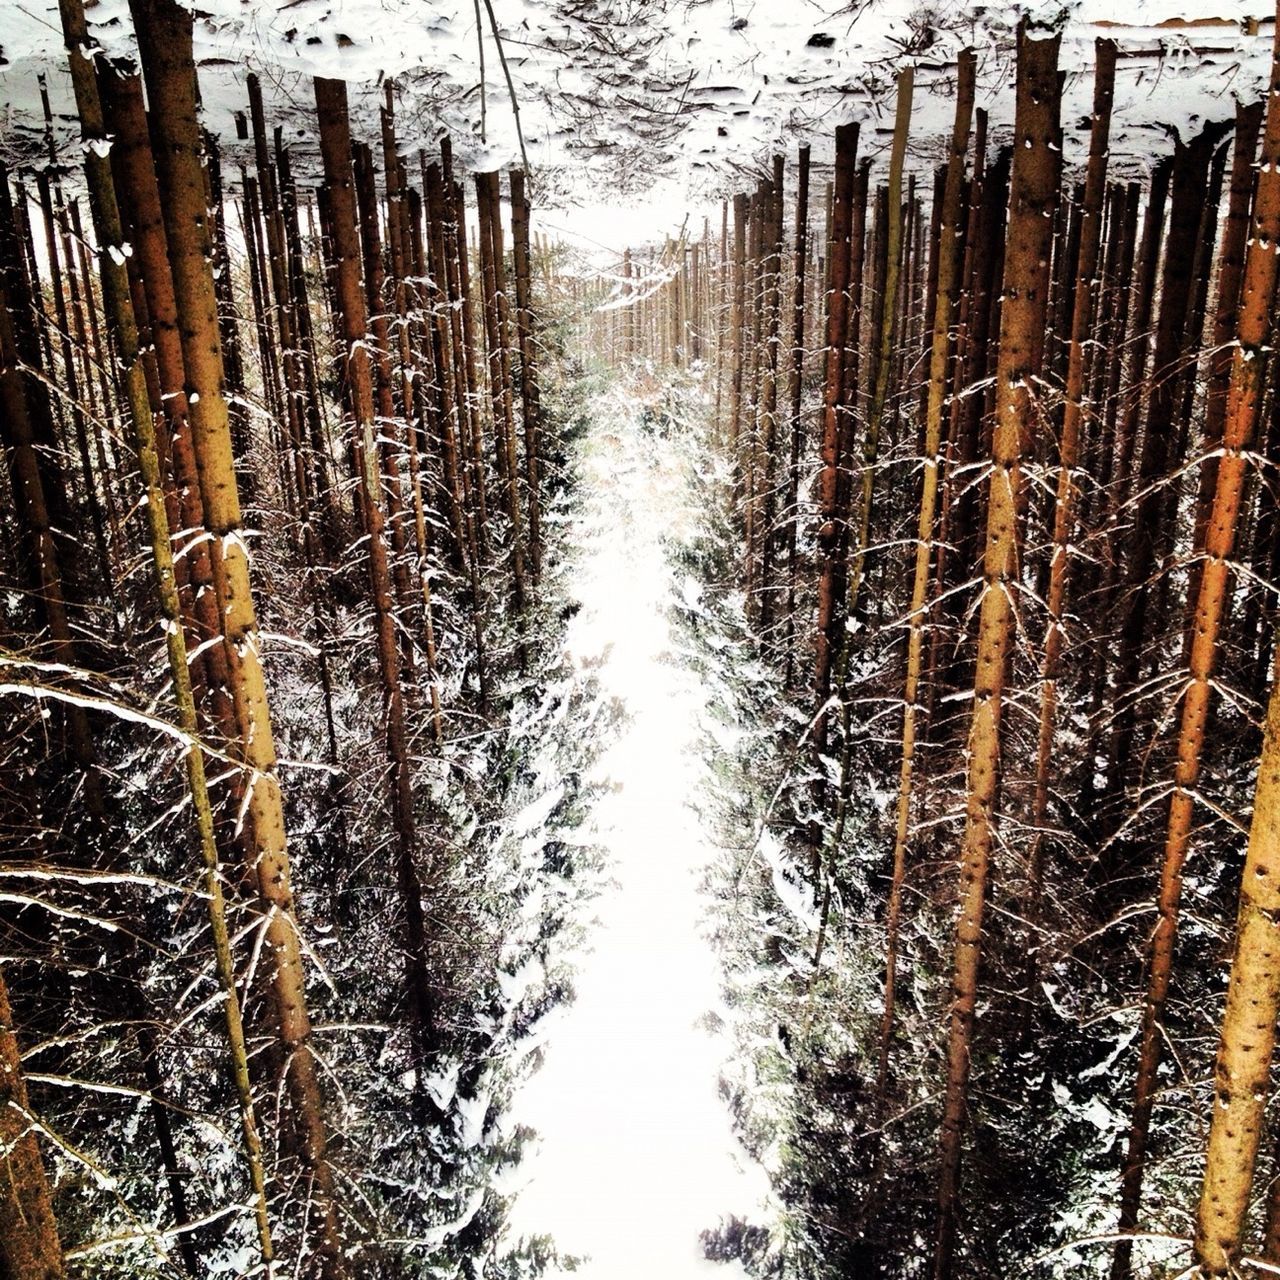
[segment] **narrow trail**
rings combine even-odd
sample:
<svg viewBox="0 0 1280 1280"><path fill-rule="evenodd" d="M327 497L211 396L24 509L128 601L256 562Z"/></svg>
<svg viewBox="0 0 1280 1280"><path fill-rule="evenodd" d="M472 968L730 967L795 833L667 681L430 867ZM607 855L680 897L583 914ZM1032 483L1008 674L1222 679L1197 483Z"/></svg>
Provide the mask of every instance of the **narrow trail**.
<svg viewBox="0 0 1280 1280"><path fill-rule="evenodd" d="M551 1034L545 1065L516 1100L517 1118L539 1130L541 1145L528 1161L529 1183L517 1199L512 1226L516 1234L550 1233L563 1255L591 1256L575 1275L586 1280L675 1280L696 1275L742 1276L741 1268L706 1261L698 1234L731 1214L754 1215L764 1195L764 1176L737 1146L716 1082L723 1049L704 1021L719 1004L716 958L702 932L701 871L715 852L690 805L705 775L696 754L705 699L697 678L676 655L667 610L677 583L662 540L689 531L694 517L682 452L637 423L632 406L610 398L581 460L586 501L578 529L580 556L574 579L581 606L566 641L575 664L596 668L605 693L621 702L624 716L619 735L598 766L608 785L589 820L587 835L603 846L610 883L597 903L598 920L580 965L576 998Z"/></svg>

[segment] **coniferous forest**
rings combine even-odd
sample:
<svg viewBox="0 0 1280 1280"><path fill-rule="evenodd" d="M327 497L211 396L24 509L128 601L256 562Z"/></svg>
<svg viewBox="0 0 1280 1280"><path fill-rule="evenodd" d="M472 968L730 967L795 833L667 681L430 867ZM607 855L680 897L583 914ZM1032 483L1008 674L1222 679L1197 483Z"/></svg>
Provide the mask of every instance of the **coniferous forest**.
<svg viewBox="0 0 1280 1280"><path fill-rule="evenodd" d="M1089 8L935 11L901 2L772 14L719 0L248 3L165 0L0 0L0 1156L0 1280L215 1277L766 1278L1247 1277L1280 1274L1280 1111L1273 1051L1280 1004L1280 305L1280 13L1141 11L1132 25Z"/></svg>

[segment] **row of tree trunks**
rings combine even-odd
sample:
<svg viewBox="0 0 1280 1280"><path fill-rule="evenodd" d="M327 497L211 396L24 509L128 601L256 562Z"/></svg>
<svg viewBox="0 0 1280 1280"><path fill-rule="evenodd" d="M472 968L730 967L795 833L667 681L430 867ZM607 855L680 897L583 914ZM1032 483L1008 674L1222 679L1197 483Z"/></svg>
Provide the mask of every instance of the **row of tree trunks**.
<svg viewBox="0 0 1280 1280"><path fill-rule="evenodd" d="M920 994L936 964L937 875L950 856L951 813L963 803L958 904L951 961L934 1274L960 1272L986 1244L961 1239L964 1151L1000 1141L987 1098L973 1105L970 1066L1061 1035L1069 1014L1041 991L1078 962L1096 969L1073 998L1111 1006L1117 978L1145 945L1135 1094L1121 1180L1113 1275L1133 1273L1145 1180L1165 1141L1158 1109L1161 1060L1185 1029L1186 1008L1171 1004L1184 862L1214 824L1229 823L1254 699L1267 696L1280 543L1270 467L1280 440L1280 385L1265 365L1271 335L1269 155L1253 165L1262 107L1251 104L1176 141L1145 182L1107 183L1118 47L1098 40L1086 163L1076 186L1060 190L1062 151L1057 43L1022 30L1014 145L988 154L987 116L972 103L973 61L956 68L956 124L946 166L919 183L902 171L912 88L902 77L887 184L877 190L857 158L857 126L837 127L825 236L816 237L825 276L821 368L804 369L805 287L814 259L801 245L811 171L807 149L796 167L797 254L788 268L780 252L785 165L763 168L752 190L724 202L718 254L710 235L628 250L601 289L592 335L609 358L642 372L669 367L705 390L728 465L748 615L783 698L795 695L796 671L812 673L812 712L769 810L786 808L806 860L816 919L811 1001L839 908L860 930L883 912L886 958L873 1112L897 1125L919 1104L893 1070L904 1018L918 1047L932 1011ZM1271 949L1244 935L1267 919L1266 775L1261 777L1235 984L1219 1071L1218 1110L1200 1225L1199 1265L1216 1275L1238 1266L1272 1036L1258 1033L1280 979ZM897 787L886 865L865 871L866 810L857 773L885 769L884 707L903 719L893 750ZM790 361L772 327L775 290L796 309ZM987 1000L1018 1032L993 1045L976 1019ZM863 812L858 848L846 847L851 807ZM1211 715L1226 706L1232 728L1223 741ZM1012 699L1023 714L1005 725L1001 706ZM1155 928L1141 935L1154 897Z"/></svg>
<svg viewBox="0 0 1280 1280"><path fill-rule="evenodd" d="M1251 448L1258 432L1271 353L1264 349L1272 330L1280 260L1280 35L1276 36L1260 164L1242 271L1237 280L1222 279L1236 260L1241 236L1225 232L1216 331L1235 335L1222 403L1207 412L1206 435L1213 446L1219 423L1221 453L1212 472L1213 498L1203 536L1204 554L1193 582L1197 598L1189 658L1190 680L1183 695L1175 788L1170 807L1161 895L1162 914L1176 917L1182 865L1190 842L1193 798L1203 750L1219 637L1228 607L1228 584ZM1215 1092L1195 1244L1196 1260L1206 1277L1237 1273L1261 1135L1280 1000L1280 960L1274 940L1280 890L1280 684L1275 683L1269 700L1247 852L1242 873L1234 953L1215 1074ZM1237 162L1233 167L1231 212L1239 221L1248 201L1237 192L1237 176L1253 154L1258 122L1256 113L1237 115ZM1157 979L1167 988L1167 975L1158 971L1154 957L1148 988L1148 1016L1158 1020ZM1238 317L1229 329L1220 322L1224 307Z"/></svg>
<svg viewBox="0 0 1280 1280"><path fill-rule="evenodd" d="M361 252L352 169L352 149L345 82L317 77L314 86L335 263L335 290L345 349L344 385L354 421L355 449L360 462L361 502L365 520L370 594L374 605L376 646L382 686L394 839L396 876L404 922L405 991L409 1013L414 1067L420 1084L436 1039L436 998L428 966L426 922L421 879L417 864L418 850L400 654L394 620L393 587L389 565L383 475L379 468L380 450L374 401L373 374L369 340L365 299L361 283ZM396 483L396 476L384 476L388 488Z"/></svg>
<svg viewBox="0 0 1280 1280"><path fill-rule="evenodd" d="M246 863L262 901L276 1027L287 1066L286 1082L293 1106L298 1152L312 1181L317 1213L316 1252L325 1276L343 1276L345 1269L317 1065L309 1043L311 1030L291 887L285 821L243 531L227 405L202 160L202 138L198 121L191 13L169 0L137 0L131 5L149 98L165 107L153 113L154 155L178 317L193 444L211 554L212 581L220 619L240 758L250 773L245 800Z"/></svg>
<svg viewBox="0 0 1280 1280"><path fill-rule="evenodd" d="M60 11L85 149L86 167L105 311L119 365L136 452L145 487L152 559L180 728L191 738L185 758L188 788L199 839L218 982L223 998L227 1043L238 1100L261 1259L269 1271L275 1256L268 1211L265 1164L252 1093L247 1043L241 1013L222 890L212 804L199 732L195 684L187 646L187 631L174 565L168 500L157 442L156 423L173 426L149 388L123 246L128 243L111 164L101 151L108 129L94 64L84 55L90 44L81 0L61 0ZM158 1126L168 1169L174 1170L176 1164L167 1118ZM190 1236L180 1241L187 1272L197 1274L198 1262ZM152 189L155 179L138 141L132 158ZM177 1188L172 1191L177 1222L187 1221L180 1179L174 1171ZM154 263L173 288L163 254ZM6 997L0 989L0 1022L5 1022Z"/></svg>
<svg viewBox="0 0 1280 1280"><path fill-rule="evenodd" d="M269 590L290 579L309 615L297 650L318 679L332 808L307 835L309 855L329 839L344 882L349 871L350 746L336 689L353 664L334 670L343 621L371 602L389 785L386 794L405 963L403 1008L419 1118L441 1118L424 1082L443 1037L429 882L448 851L432 848L415 783L417 698L430 699L432 736L447 737L446 676L468 693L462 663L472 663L481 716L491 712L491 626L504 636L525 624L495 611L492 548L507 546L513 529L490 529L486 495L495 462L509 473L516 546L530 567L518 593L521 610L533 597L543 560L544 417L534 271L552 252L533 235L526 175L512 174L514 271L504 261L496 174L485 184L478 288L473 288L463 197L445 140L438 164L422 156L422 191L410 186L397 144L389 83L379 150L386 190L380 198L373 152L352 142L341 83L317 83L325 185L314 194L297 180L283 130L270 128L259 82L248 77L253 163L231 193L216 139L200 127L191 12L170 0L136 0L139 71L98 51L79 0L62 2L92 223L64 192L57 164L37 174L34 194L0 168L0 428L12 505L3 522L0 568L22 591L6 595L5 666L41 667L78 691L50 699L44 756L69 791L68 816L33 831L22 865L71 854L83 873L129 879L115 755L118 719L96 685L128 670L156 683L158 715L180 749L185 798L167 816L176 825L189 804L194 878L218 1036L200 1051L220 1055L239 1110L244 1212L265 1271L285 1265L332 1278L347 1274L361 1214L340 1201L304 969L305 946L291 885L290 851L249 542L282 532L266 563ZM29 1036L47 1056L53 1026L25 1024L30 1008L126 1027L124 1070L141 1078L159 1188L173 1222L154 1241L182 1271L199 1274L206 1242L226 1229L194 1217L183 1114L161 1069L173 1051L156 1037L167 1016L142 994L155 969L141 936L109 924L108 949L91 961L51 954L67 970L97 967L78 985L60 975L42 992L27 948L6 970ZM9 1129L3 1136L1 1269L51 1279L64 1269L6 990L0 1020ZM448 609L470 614L474 641L438 663L432 585L442 580ZM476 363L477 304L497 319L487 386ZM164 676L151 670L154 624L163 630ZM23 730L12 758L37 760L36 739ZM368 586L354 595L347 560L364 561ZM279 602L262 605L271 630ZM502 412L486 426L486 399Z"/></svg>

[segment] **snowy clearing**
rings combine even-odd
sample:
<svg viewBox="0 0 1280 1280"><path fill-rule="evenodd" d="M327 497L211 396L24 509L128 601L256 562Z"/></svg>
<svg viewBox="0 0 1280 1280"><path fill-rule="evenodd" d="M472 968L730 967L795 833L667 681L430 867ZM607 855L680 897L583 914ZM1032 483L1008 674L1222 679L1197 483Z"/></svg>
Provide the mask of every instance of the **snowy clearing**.
<svg viewBox="0 0 1280 1280"><path fill-rule="evenodd" d="M582 608L570 627L566 642L575 665L596 668L604 692L620 701L626 717L617 741L599 762L597 773L613 783L587 822L592 836L603 847L614 884L603 893L573 1002L551 1035L546 1064L516 1099L515 1118L538 1129L542 1145L527 1161L528 1184L515 1203L511 1234L551 1233L562 1254L592 1259L574 1274L595 1280L743 1274L704 1260L698 1235L726 1218L758 1210L766 1190L764 1175L742 1155L716 1087L724 1046L706 1027L719 1004L717 962L703 931L706 908L698 883L714 849L690 804L704 780L703 767L692 755L700 740L706 690L675 656L667 609L677 588L664 540L679 536L692 520L684 457L641 426L632 406L615 392L597 404L598 428L583 448L584 510L580 520L577 589Z"/></svg>

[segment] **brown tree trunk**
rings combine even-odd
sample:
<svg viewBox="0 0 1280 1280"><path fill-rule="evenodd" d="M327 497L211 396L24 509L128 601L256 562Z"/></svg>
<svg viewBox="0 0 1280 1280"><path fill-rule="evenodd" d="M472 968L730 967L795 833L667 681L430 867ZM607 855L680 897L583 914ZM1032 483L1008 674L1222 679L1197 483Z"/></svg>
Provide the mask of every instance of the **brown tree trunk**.
<svg viewBox="0 0 1280 1280"><path fill-rule="evenodd" d="M829 716L825 709L830 696L834 659L838 650L842 600L839 577L841 525L847 514L840 508L841 471L847 464L842 447L849 433L843 420L853 409L844 401L846 349L856 343L856 333L851 335L850 274L854 187L859 129L855 123L836 127L836 159L831 236L829 246L823 423L820 449L821 465L818 482L818 609L815 639L815 707L818 717L814 737L816 750L825 749ZM735 380L739 371L735 349Z"/></svg>
<svg viewBox="0 0 1280 1280"><path fill-rule="evenodd" d="M170 0L132 0L131 6L149 98L154 105L155 157L183 351L189 412L212 563L243 762L252 771L246 805L251 868L266 912L264 927L278 1032L287 1062L287 1084L298 1132L298 1149L311 1178L316 1220L314 1247L326 1280L336 1280L346 1274L331 1170L327 1159L323 1104L316 1062L309 1045L311 1026L305 997L301 953L292 895L283 807L236 484L223 375L201 158L191 13Z"/></svg>
<svg viewBox="0 0 1280 1280"><path fill-rule="evenodd" d="M398 613L410 612L416 593L411 589L406 552L405 511L399 460L400 442L397 438L402 424L396 413L388 308L384 297L385 275L379 222L380 218L371 151L365 144L357 144L353 150L360 246L362 251L366 312L372 344L371 372L373 377L376 414L374 431L380 472L380 499L386 509L384 529L390 548L389 565ZM396 624L393 612L393 625L400 638L401 661L412 682L415 660L412 627Z"/></svg>
<svg viewBox="0 0 1280 1280"><path fill-rule="evenodd" d="M261 1258L269 1273L274 1255L267 1205L265 1170L251 1090L247 1048L228 933L204 754L196 737L199 728L188 650L183 624L151 400L147 386L123 245L128 243L110 165L100 147L109 137L93 65L82 52L91 47L81 0L59 0L85 150L85 165L97 242L104 308L119 361L136 451L146 491L151 553L180 725L190 740L184 759L205 870L205 888L219 984L223 993L225 1025L239 1104ZM156 1116L167 1169L174 1169L173 1146L166 1116ZM196 1275L198 1262L190 1235L182 1236L181 1245L188 1272ZM185 1197L178 1175L172 1195L179 1225L185 1225ZM4 992L0 986L0 1024L4 1023ZM157 1070L150 1052L145 1055L149 1073Z"/></svg>
<svg viewBox="0 0 1280 1280"><path fill-rule="evenodd" d="M1045 327L1053 215L1058 195L1060 163L1059 134L1060 81L1056 72L1060 38L1032 39L1024 25L1019 32L1015 133L996 383L996 406L973 707L968 747L968 777L942 1128L934 1280L948 1280L953 1270L962 1149L977 1001L983 918L1000 785L1001 706L1013 634L1013 592L1018 589L1022 459L1028 453L1038 412L1035 401L1036 361Z"/></svg>
<svg viewBox="0 0 1280 1280"><path fill-rule="evenodd" d="M786 523L787 575L785 688L791 689L794 683L798 562L799 498L802 456L807 432L802 414L806 349L806 290L809 249L808 213L810 177L810 148L806 145L799 148L797 184L791 342L789 365L790 455L787 476L785 519ZM717 407L719 402L719 347L717 343Z"/></svg>
<svg viewBox="0 0 1280 1280"><path fill-rule="evenodd" d="M743 407L745 384L747 279L746 281L748 199L744 194L736 194L733 199L734 235L734 254L730 322L732 333L732 363L730 381L730 422L729 447L734 466L736 484L743 429Z"/></svg>
<svg viewBox="0 0 1280 1280"><path fill-rule="evenodd" d="M51 1204L49 1189L30 1112L7 988L0 972L0 1147L6 1154L0 1165L0 1273L10 1280L60 1280L65 1274L64 1259Z"/></svg>
<svg viewBox="0 0 1280 1280"><path fill-rule="evenodd" d="M1161 1023L1172 970L1184 863L1191 839L1195 792L1211 709L1211 686L1229 588L1238 517L1265 390L1268 349L1280 260L1280 37L1275 45L1262 158L1241 287L1213 502L1206 530L1167 829L1155 932L1152 938L1133 1119L1126 1160L1121 1230L1131 1230L1135 1224L1163 1035ZM1207 1276L1234 1274L1259 1138L1280 992L1280 969L1275 962L1274 912L1280 887L1275 862L1280 824L1280 779L1273 756L1280 747L1273 736L1280 725L1280 695L1273 695L1268 711L1266 744L1260 764L1250 840L1242 884L1237 943L1218 1059L1208 1158L1196 1240L1197 1258Z"/></svg>
<svg viewBox="0 0 1280 1280"><path fill-rule="evenodd" d="M201 687L207 719L229 741L238 735L228 682L229 670L222 644L210 643L222 634L208 540L203 537L204 511L190 423L182 345L160 199L139 75L123 75L103 59L98 73L108 126L114 136L112 159L120 174L121 208L142 279L159 382L176 520L172 527L190 531L180 562L186 565L190 586L188 636L190 650L199 652L191 671Z"/></svg>
<svg viewBox="0 0 1280 1280"><path fill-rule="evenodd" d="M1041 696L1032 817L1032 845L1028 860L1026 918L1033 928L1038 921L1044 838L1057 716L1057 685L1064 642L1063 623L1069 561L1076 528L1077 485L1076 476L1085 411L1087 344L1098 285L1098 268L1117 49L1113 40L1096 40L1096 65L1089 156L1081 214L1079 248L1075 271L1063 419L1059 444L1059 462L1048 587L1045 596L1048 623L1041 668Z"/></svg>
<svg viewBox="0 0 1280 1280"><path fill-rule="evenodd" d="M899 926L909 833L915 762L916 721L936 507L944 405L946 401L953 315L960 282L961 254L961 220L965 162L976 89L976 54L970 48L961 53L958 65L956 110L939 219L936 292L925 423L924 461L910 610L898 795L890 891L886 913L886 966L884 1010L881 1022L876 1093L883 1104L888 1086L889 1057L894 1023Z"/></svg>
<svg viewBox="0 0 1280 1280"><path fill-rule="evenodd" d="M7 455L12 499L27 545L28 557L34 570L32 587L48 637L48 655L53 661L73 668L79 666L77 650L73 638L60 554L51 521L42 453L36 440L6 280L0 275L0 440ZM105 801L94 740L87 711L80 705L66 707L66 729L70 754L83 778L86 810L92 820L99 820L105 812Z"/></svg>
<svg viewBox="0 0 1280 1280"><path fill-rule="evenodd" d="M1264 103L1237 104L1228 208L1223 228L1202 434L1200 475L1193 546L1196 553L1202 549L1214 496L1218 463L1215 453L1221 440L1232 361L1232 339L1236 331L1251 206L1254 196L1254 159L1263 113ZM1201 566L1198 560L1191 567L1188 595L1188 613L1185 644L1189 653L1194 629L1193 607L1197 598Z"/></svg>
<svg viewBox="0 0 1280 1280"><path fill-rule="evenodd" d="M524 553L510 369L507 300L503 262L499 202L499 178L496 172L475 175L478 205L480 256L484 281L484 306L491 405L511 536L511 563L514 607L518 613L524 609L526 601Z"/></svg>
<svg viewBox="0 0 1280 1280"><path fill-rule="evenodd" d="M392 589L378 471L373 384L364 296L360 275L360 249L352 175L352 152L345 82L319 78L314 81L326 189L329 193L336 266L335 288L342 327L345 380L354 417L361 465L360 480L368 525L368 569L376 622L376 645L385 703L386 744L391 767L389 782L394 834L396 876L404 919L404 964L414 1062L420 1092L436 1037L436 998L426 959L428 945L422 887L416 863L417 841L406 718L392 606Z"/></svg>
<svg viewBox="0 0 1280 1280"><path fill-rule="evenodd" d="M1196 246L1211 156L1220 131L1208 128L1189 143L1176 144L1171 183L1170 224L1161 279L1160 304L1152 366L1153 388L1135 388L1132 394L1147 399L1147 428L1143 433L1138 475L1139 494L1127 543L1124 604L1121 614L1114 689L1116 708L1112 729L1107 777L1107 798L1115 803L1123 796L1137 720L1137 686L1142 656L1149 641L1147 625L1153 573L1163 535L1161 516L1165 497L1160 481L1165 479L1170 434L1176 431L1177 371L1185 350L1185 334Z"/></svg>
<svg viewBox="0 0 1280 1280"><path fill-rule="evenodd" d="M510 176L517 333L520 355L520 381L523 413L527 494L529 567L531 581L536 587L541 573L542 554L540 478L538 454L541 436L541 400L532 296L529 236L530 210L524 172L515 169Z"/></svg>
<svg viewBox="0 0 1280 1280"><path fill-rule="evenodd" d="M851 616L857 609L869 546L876 473L879 459L880 439L888 403L896 330L896 301L901 266L902 226L901 203L902 179L913 97L914 67L906 66L898 72L895 124L891 152L884 232L884 283L879 295L880 322L876 336L876 370L863 441L860 495L854 519L848 594L848 611Z"/></svg>
<svg viewBox="0 0 1280 1280"><path fill-rule="evenodd" d="M783 156L775 156L772 182L764 209L763 306L763 337L764 343L760 416L760 634L766 644L771 643L775 600L774 567L776 538L778 423L779 384L781 373L781 323L783 232Z"/></svg>

